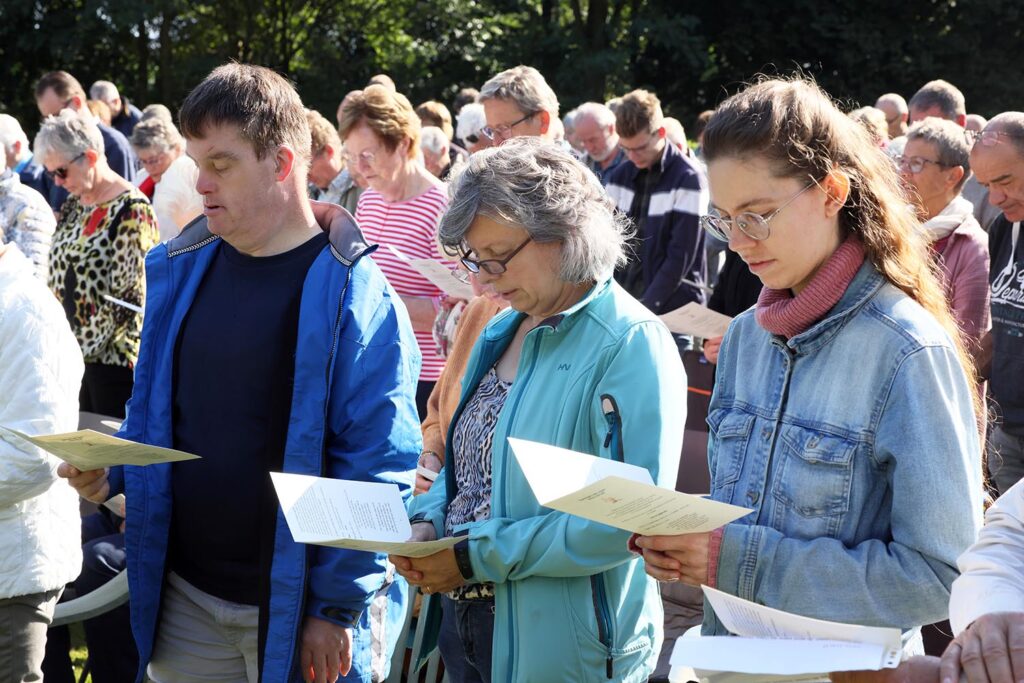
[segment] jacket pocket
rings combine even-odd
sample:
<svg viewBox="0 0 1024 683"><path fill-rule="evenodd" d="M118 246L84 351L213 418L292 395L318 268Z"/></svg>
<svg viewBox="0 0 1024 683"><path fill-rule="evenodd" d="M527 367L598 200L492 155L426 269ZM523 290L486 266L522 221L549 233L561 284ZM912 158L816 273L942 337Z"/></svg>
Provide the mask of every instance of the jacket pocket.
<svg viewBox="0 0 1024 683"><path fill-rule="evenodd" d="M718 409L709 414L707 421L713 446L709 463L712 492L712 497L718 500L724 500L720 496L727 487L731 487L740 477L752 428L755 420L754 416L734 409Z"/></svg>
<svg viewBox="0 0 1024 683"><path fill-rule="evenodd" d="M780 426L780 447L776 453L781 460L772 490L776 500L781 504L776 517L780 529L789 535L806 538L837 535L843 516L850 508L850 492L853 475L853 460L858 443L842 437L794 425Z"/></svg>

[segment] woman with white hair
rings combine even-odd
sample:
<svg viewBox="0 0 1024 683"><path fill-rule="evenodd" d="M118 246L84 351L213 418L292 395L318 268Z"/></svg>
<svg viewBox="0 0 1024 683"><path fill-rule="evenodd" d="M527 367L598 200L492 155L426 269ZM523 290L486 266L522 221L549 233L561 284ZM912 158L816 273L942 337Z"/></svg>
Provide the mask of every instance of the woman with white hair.
<svg viewBox="0 0 1024 683"><path fill-rule="evenodd" d="M147 251L157 243L156 219L148 201L138 189L111 169L106 160L103 139L97 126L67 110L45 119L34 143L35 154L58 186L66 189L70 195L63 205L51 247L48 284L61 303L81 347L86 362L79 409L123 418L125 403L132 393L133 369L139 350L142 316L134 307L141 307L145 295L144 261ZM114 297L124 303L111 302L107 297Z"/></svg>
<svg viewBox="0 0 1024 683"><path fill-rule="evenodd" d="M185 144L183 138L170 120L157 116L142 121L135 126L130 141L148 176L154 184L152 202L157 218L161 242L175 237L191 221L203 213L203 200L195 188L198 175L197 165L184 153Z"/></svg>
<svg viewBox="0 0 1024 683"><path fill-rule="evenodd" d="M663 614L658 590L626 547L629 533L540 506L509 449L508 437L528 439L645 467L661 486L674 487L685 419L686 380L675 343L664 324L613 281L613 268L625 258L626 226L594 175L562 148L536 138L518 138L472 156L451 182L449 209L439 228L439 242L511 306L492 320L477 341L463 376L461 404L452 418L443 471L428 492L415 498L410 510L416 540L462 535L459 545L426 558L392 557L400 573L427 593L441 593L443 617L438 645L452 681L647 681L661 648Z"/></svg>
<svg viewBox="0 0 1024 683"><path fill-rule="evenodd" d="M483 105L476 103L471 103L463 106L456 118L456 138L464 142L465 149L471 154L491 146L491 140L482 134L483 129L488 125Z"/></svg>

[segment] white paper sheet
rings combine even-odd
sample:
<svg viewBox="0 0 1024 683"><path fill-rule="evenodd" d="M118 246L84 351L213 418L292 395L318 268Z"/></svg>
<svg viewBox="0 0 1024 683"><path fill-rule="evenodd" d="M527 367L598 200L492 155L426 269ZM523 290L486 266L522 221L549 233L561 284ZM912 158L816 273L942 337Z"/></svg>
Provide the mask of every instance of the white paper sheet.
<svg viewBox="0 0 1024 683"><path fill-rule="evenodd" d="M722 624L736 636L686 637L678 639L674 647L671 662L674 667L687 667L706 672L734 672L746 674L817 676L825 677L831 671L875 670L898 667L902 652L901 635L899 629L860 626L809 618L762 606L705 586L703 591Z"/></svg>
<svg viewBox="0 0 1024 683"><path fill-rule="evenodd" d="M644 468L531 441L509 438L511 448L538 501L544 506L622 529L646 535L655 535L704 532L716 529L747 514L750 510L655 486L649 472Z"/></svg>
<svg viewBox="0 0 1024 683"><path fill-rule="evenodd" d="M387 245L388 249L397 257L451 297L468 301L475 296L471 285L460 281L453 274L450 268L442 263L431 259L418 259L409 257L392 245Z"/></svg>
<svg viewBox="0 0 1024 683"><path fill-rule="evenodd" d="M271 477L291 533L296 542L417 557L433 554L454 545L461 539L449 538L428 542L408 542L412 532L398 486L391 484L330 479L298 474L271 473Z"/></svg>
<svg viewBox="0 0 1024 683"><path fill-rule="evenodd" d="M673 333L691 335L706 339L724 336L732 318L711 310L695 302L690 302L682 307L659 316Z"/></svg>

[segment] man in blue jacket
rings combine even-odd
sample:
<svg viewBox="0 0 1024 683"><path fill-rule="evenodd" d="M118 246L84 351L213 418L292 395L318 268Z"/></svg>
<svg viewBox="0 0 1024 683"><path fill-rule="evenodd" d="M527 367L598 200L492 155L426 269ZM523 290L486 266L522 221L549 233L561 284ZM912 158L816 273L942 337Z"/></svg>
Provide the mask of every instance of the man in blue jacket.
<svg viewBox="0 0 1024 683"><path fill-rule="evenodd" d="M636 242L630 263L616 272L616 278L624 288L657 315L666 313L693 301L705 303L704 286L707 274L703 232L699 223L700 215L706 212L709 200L706 178L699 165L668 142L660 102L654 94L644 90L636 90L623 97L616 113L616 128L620 146L629 160L611 170L605 180L607 193L636 226Z"/></svg>
<svg viewBox="0 0 1024 683"><path fill-rule="evenodd" d="M414 399L420 359L406 311L367 253L371 250L347 213L326 232L318 226L305 193L311 138L303 105L290 83L266 68L231 63L215 70L189 94L180 111L181 128L199 171L197 189L204 199L204 215L148 254L146 316L134 390L121 436L135 441L181 449L203 457L189 462L81 473L65 465L64 473L83 496L100 501L123 489L128 497L126 538L133 630L140 657L139 681L145 672L155 681L243 680L332 682L340 675L363 682L383 680L405 609L406 590L383 555L295 544L278 505L267 473L281 471L344 479L395 483L407 494L421 443Z"/></svg>

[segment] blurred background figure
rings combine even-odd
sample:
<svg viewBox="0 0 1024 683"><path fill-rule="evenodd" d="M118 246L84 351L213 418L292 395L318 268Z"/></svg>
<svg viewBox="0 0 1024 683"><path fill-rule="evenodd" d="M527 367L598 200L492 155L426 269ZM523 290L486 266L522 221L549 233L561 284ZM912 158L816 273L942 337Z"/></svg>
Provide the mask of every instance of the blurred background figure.
<svg viewBox="0 0 1024 683"><path fill-rule="evenodd" d="M354 215L362 189L356 182L345 163L343 145L336 129L318 111L307 109L306 113L312 139L309 181L312 188L311 199L338 204Z"/></svg>
<svg viewBox="0 0 1024 683"><path fill-rule="evenodd" d="M866 130L874 144L881 148L885 148L888 143L888 128L884 112L874 107L862 107L849 112L848 116L859 123Z"/></svg>
<svg viewBox="0 0 1024 683"><path fill-rule="evenodd" d="M457 137L464 141L467 151L471 154L491 146L491 140L484 135L482 131L486 126L486 117L483 105L474 102L465 105L457 116Z"/></svg>
<svg viewBox="0 0 1024 683"><path fill-rule="evenodd" d="M157 219L161 242L178 235L185 225L203 213L203 201L196 189L198 174L197 166L185 153L184 139L173 123L162 117L153 117L136 124L131 137L131 143L147 174L154 184L152 203Z"/></svg>
<svg viewBox="0 0 1024 683"><path fill-rule="evenodd" d="M109 107L111 114L111 126L119 131L126 137L130 137L135 125L141 120L142 112L125 98L121 97L117 88L111 81L100 80L93 83L89 91L90 98L104 102Z"/></svg>

